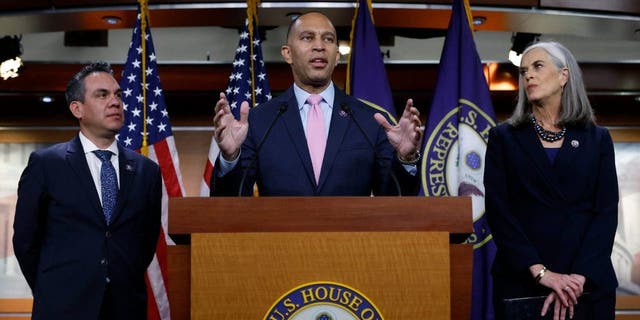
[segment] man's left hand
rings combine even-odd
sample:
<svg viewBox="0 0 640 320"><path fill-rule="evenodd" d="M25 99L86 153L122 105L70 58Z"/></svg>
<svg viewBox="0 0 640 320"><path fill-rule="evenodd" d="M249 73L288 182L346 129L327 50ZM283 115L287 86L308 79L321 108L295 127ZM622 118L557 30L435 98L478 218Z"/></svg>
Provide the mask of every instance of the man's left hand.
<svg viewBox="0 0 640 320"><path fill-rule="evenodd" d="M391 125L383 115L379 113L375 113L374 117L379 124L383 127L386 132L389 141L396 151L398 156L401 160L410 162L411 161L416 160L422 139L424 129L421 125L421 122L419 117L420 113L413 105L412 99L408 99L402 115L396 126Z"/></svg>

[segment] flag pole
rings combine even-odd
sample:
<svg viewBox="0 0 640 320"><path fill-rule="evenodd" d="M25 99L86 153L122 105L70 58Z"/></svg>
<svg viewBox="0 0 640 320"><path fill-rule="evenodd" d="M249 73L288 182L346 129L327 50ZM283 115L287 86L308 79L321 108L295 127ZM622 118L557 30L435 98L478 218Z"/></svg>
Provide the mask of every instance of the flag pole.
<svg viewBox="0 0 640 320"><path fill-rule="evenodd" d="M147 116L146 87L147 83L146 74L146 33L147 23L148 9L147 0L137 0L140 6L141 32L141 45L142 51L141 55L142 65L142 73L141 71L142 81L141 86L143 102L143 122L142 120L143 126L142 139L141 154L148 156L147 121L146 122Z"/></svg>
<svg viewBox="0 0 640 320"><path fill-rule="evenodd" d="M353 49L353 43L355 26L358 14L359 7L359 1L356 1L355 6L354 14L352 19L350 37L349 47ZM348 61L347 59L346 86L345 84L346 93L350 95L352 95L350 81L351 83L351 76L350 72L351 68L351 57L349 57Z"/></svg>
<svg viewBox="0 0 640 320"><path fill-rule="evenodd" d="M253 45L254 37L254 25L253 23L255 18L256 25L258 23L257 8L260 0L247 0L247 20L249 33L250 59L250 70L251 82L250 80L251 88L251 96L252 98L251 103L251 107L255 106L256 100L255 93L255 89L254 58L254 43Z"/></svg>
<svg viewBox="0 0 640 320"><path fill-rule="evenodd" d="M464 7L465 9L466 15L470 30L471 30L472 34L474 33L472 13L470 7L469 0L463 0Z"/></svg>

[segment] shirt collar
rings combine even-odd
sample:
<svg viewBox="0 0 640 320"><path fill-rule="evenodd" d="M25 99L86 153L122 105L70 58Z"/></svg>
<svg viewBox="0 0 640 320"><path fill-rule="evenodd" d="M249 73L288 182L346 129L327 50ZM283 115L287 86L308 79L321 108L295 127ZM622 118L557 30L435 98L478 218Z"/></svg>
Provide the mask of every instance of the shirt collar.
<svg viewBox="0 0 640 320"><path fill-rule="evenodd" d="M102 150L99 148L92 142L80 131L79 134L80 141L82 146L85 153L86 154L96 150ZM104 150L108 150L110 151L117 156L118 156L118 152L117 143L115 139L110 146L106 149Z"/></svg>
<svg viewBox="0 0 640 320"><path fill-rule="evenodd" d="M334 100L335 94L335 90L332 81L326 89L318 94L322 97L324 101L329 107L331 110L333 107ZM299 110L302 110L308 98L311 94L305 91L298 86L294 83L293 87L296 98L298 105Z"/></svg>

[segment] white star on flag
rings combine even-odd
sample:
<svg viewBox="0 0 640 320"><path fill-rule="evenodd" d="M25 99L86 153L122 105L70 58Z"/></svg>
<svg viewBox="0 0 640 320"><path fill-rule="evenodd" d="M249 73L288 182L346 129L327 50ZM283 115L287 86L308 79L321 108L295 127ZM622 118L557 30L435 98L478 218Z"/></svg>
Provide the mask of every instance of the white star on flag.
<svg viewBox="0 0 640 320"><path fill-rule="evenodd" d="M260 35L257 25L254 22L253 33L253 39L250 39L247 19L245 23L243 30L240 35L238 44L233 62L233 69L229 77L229 83L225 92L232 112L237 119L239 118L240 106L243 101L248 101L250 106L256 106L271 99L270 88L268 82L262 53ZM215 161L218 156L219 152L216 142L212 139L201 187L200 196L210 196L209 184ZM252 79L256 87L252 88ZM252 97L252 90L256 94ZM253 59L253 67L250 59ZM252 66L253 68L253 80L252 77ZM256 101L251 101L254 97Z"/></svg>

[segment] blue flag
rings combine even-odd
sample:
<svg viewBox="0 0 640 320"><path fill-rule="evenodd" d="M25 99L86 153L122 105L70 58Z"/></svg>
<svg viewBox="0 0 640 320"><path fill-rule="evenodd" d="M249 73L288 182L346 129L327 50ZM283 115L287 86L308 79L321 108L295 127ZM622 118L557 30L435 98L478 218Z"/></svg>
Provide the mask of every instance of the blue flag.
<svg viewBox="0 0 640 320"><path fill-rule="evenodd" d="M474 246L471 319L494 319L490 269L496 250L484 213L484 187L483 183L484 159L489 130L496 124L489 91L483 71L483 66L476 49L463 0L454 0L451 17L440 61L440 66L433 100L426 129L421 170L421 195L430 196L470 196L472 200L474 233L467 241Z"/></svg>
<svg viewBox="0 0 640 320"><path fill-rule="evenodd" d="M366 103L382 112L387 113L389 117L395 122L396 114L390 87L387 76L377 36L371 14L369 10L370 0L359 0L359 4L353 22L351 38L351 49L347 77L347 93L362 100Z"/></svg>

